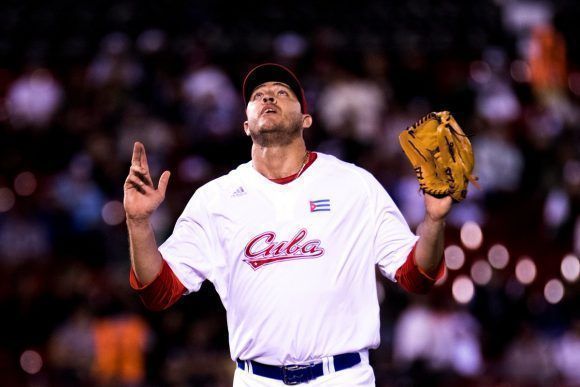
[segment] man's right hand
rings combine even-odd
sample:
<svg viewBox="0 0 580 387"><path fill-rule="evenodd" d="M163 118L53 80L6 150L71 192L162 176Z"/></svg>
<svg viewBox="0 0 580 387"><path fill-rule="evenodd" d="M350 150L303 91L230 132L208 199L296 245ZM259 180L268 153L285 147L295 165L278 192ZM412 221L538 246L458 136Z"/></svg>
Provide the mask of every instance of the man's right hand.
<svg viewBox="0 0 580 387"><path fill-rule="evenodd" d="M170 175L170 171L164 171L159 180L157 188L154 187L150 174L144 146L141 142L135 142L134 146L130 171L124 185L124 206L128 221L139 221L148 220L151 215L159 206L163 202Z"/></svg>

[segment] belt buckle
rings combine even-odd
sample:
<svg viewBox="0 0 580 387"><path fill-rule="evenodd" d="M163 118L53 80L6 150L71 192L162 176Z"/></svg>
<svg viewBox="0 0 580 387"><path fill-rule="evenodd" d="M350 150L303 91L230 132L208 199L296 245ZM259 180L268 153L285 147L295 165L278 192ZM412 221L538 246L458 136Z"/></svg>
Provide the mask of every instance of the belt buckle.
<svg viewBox="0 0 580 387"><path fill-rule="evenodd" d="M289 366L283 366L282 369L283 383L287 385L296 385L313 379L312 374L312 365L291 365Z"/></svg>

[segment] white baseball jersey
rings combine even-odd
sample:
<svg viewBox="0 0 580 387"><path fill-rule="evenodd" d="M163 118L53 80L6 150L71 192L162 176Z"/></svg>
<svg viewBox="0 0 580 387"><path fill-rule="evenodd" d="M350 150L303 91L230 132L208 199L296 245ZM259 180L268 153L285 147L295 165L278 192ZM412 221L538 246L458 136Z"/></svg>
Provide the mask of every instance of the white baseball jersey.
<svg viewBox="0 0 580 387"><path fill-rule="evenodd" d="M197 291L206 278L213 283L226 309L231 359L253 360L270 365L300 364L318 360L326 356L374 348L379 345L379 307L376 290L375 267L377 263L383 275L394 281L395 272L404 262L418 238L410 230L403 217L385 190L371 174L361 168L341 161L332 156L318 153L318 158L299 178L284 185L272 182L255 170L250 162L243 164L228 174L212 181L197 190L178 220L172 235L159 247L162 255L189 293Z"/></svg>

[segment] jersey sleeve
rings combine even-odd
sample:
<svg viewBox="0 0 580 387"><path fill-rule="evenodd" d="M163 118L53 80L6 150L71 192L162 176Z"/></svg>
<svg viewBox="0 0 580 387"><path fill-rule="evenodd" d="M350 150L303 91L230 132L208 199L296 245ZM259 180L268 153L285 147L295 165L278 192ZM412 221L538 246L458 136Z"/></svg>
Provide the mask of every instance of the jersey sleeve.
<svg viewBox="0 0 580 387"><path fill-rule="evenodd" d="M403 216L392 199L383 187L372 175L370 178L370 194L371 206L375 219L375 237L374 242L375 262L378 266L381 273L393 282L397 282L396 275L397 270L404 264L416 243L419 238L412 232Z"/></svg>
<svg viewBox="0 0 580 387"><path fill-rule="evenodd" d="M177 221L172 234L158 249L175 275L187 290L186 294L198 291L206 278L212 282L217 258L220 251L216 246L217 237L209 215L207 211L207 201L199 189L193 196Z"/></svg>
<svg viewBox="0 0 580 387"><path fill-rule="evenodd" d="M416 263L415 258L415 250L417 245L415 244L405 262L396 272L395 277L400 286L407 291L412 293L423 294L427 293L437 281L445 275L445 268L444 259L440 262L437 275L434 278L425 273Z"/></svg>
<svg viewBox="0 0 580 387"><path fill-rule="evenodd" d="M131 288L137 292L145 305L148 309L155 311L163 310L169 307L179 300L186 290L182 283L178 279L170 268L165 260L163 260L161 270L153 280L145 284L140 283L133 269L130 269L130 275L129 279Z"/></svg>

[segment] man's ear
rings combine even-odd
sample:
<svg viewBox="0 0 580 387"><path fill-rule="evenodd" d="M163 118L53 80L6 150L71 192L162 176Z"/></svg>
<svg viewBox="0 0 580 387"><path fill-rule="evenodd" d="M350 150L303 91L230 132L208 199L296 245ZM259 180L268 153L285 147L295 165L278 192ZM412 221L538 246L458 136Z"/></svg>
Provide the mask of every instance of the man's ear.
<svg viewBox="0 0 580 387"><path fill-rule="evenodd" d="M312 125L313 121L312 116L308 114L304 114L303 117L303 125L302 125L304 129L308 128Z"/></svg>
<svg viewBox="0 0 580 387"><path fill-rule="evenodd" d="M248 121L244 121L243 125L244 131L247 136L250 136L250 133Z"/></svg>

